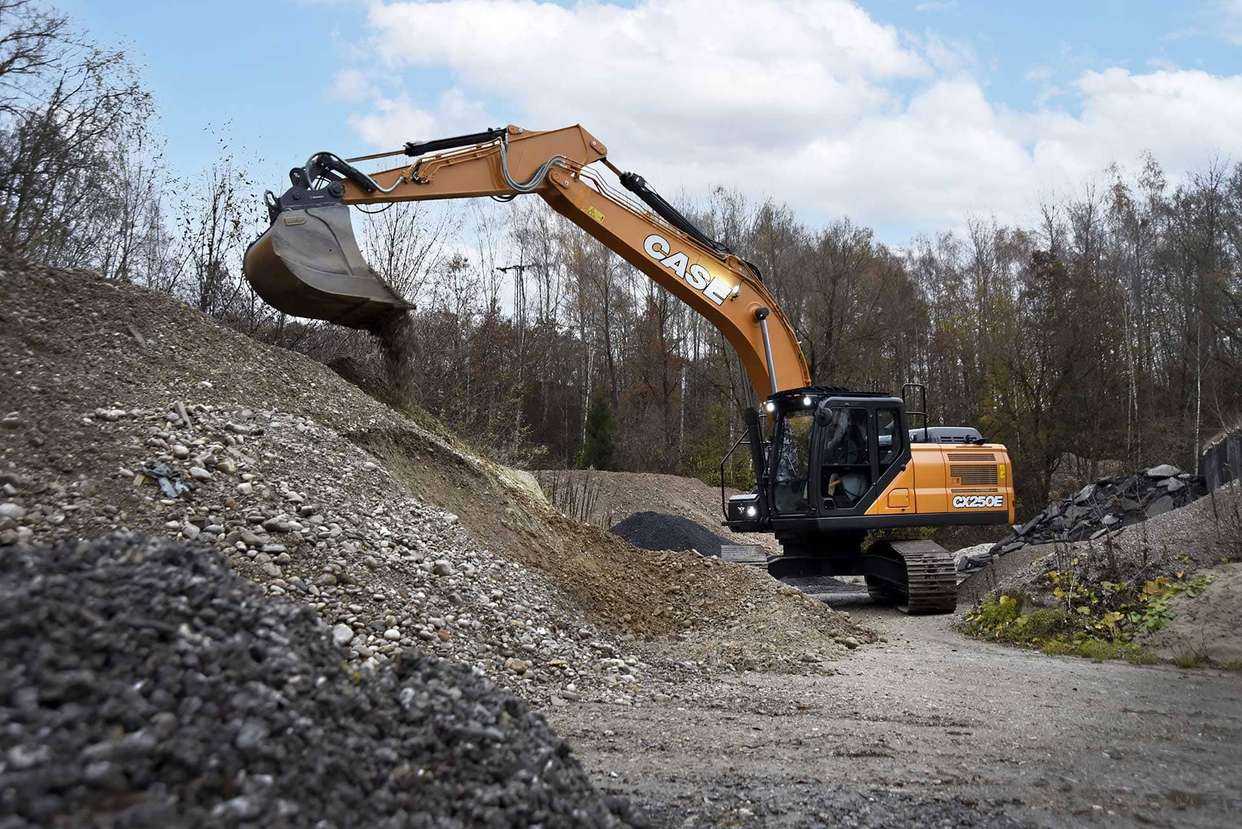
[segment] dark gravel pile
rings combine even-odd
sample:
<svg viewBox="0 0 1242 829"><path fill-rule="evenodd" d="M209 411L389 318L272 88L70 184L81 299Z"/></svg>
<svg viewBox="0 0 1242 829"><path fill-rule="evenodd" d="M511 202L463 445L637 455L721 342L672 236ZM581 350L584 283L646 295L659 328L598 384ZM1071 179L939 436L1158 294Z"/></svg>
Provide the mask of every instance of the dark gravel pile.
<svg viewBox="0 0 1242 829"><path fill-rule="evenodd" d="M611 527L610 531L642 549L683 551L694 550L705 556L721 556L721 544L727 544L732 542L711 532L695 522L679 516L649 511L636 513Z"/></svg>
<svg viewBox="0 0 1242 829"><path fill-rule="evenodd" d="M374 674L353 672L313 611L263 596L259 588L231 572L216 552L165 542L111 536L96 542L0 550L0 826L175 826L198 825L455 827L460 826L623 826L624 805L604 802L562 741L516 697L496 689L461 665L408 653Z"/></svg>
<svg viewBox="0 0 1242 829"><path fill-rule="evenodd" d="M997 544L969 556L960 569L972 570L984 567L996 556L1011 553L1026 545L1094 540L1119 531L1125 527L1183 506L1206 494L1203 480L1167 463L1131 474L1102 479L1086 485L1073 494L1050 504L1040 513L1014 530Z"/></svg>

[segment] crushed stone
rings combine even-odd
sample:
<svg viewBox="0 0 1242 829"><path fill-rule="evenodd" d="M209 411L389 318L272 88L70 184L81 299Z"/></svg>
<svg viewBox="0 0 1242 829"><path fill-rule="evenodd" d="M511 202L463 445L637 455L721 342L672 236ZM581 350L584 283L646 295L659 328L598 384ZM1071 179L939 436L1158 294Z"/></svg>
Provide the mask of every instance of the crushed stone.
<svg viewBox="0 0 1242 829"><path fill-rule="evenodd" d="M695 551L702 555L720 557L721 545L731 543L729 540L710 532L691 520L674 515L650 511L636 513L611 527L610 532L643 549L658 550Z"/></svg>
<svg viewBox="0 0 1242 829"><path fill-rule="evenodd" d="M264 595L262 589L232 572L219 553L165 541L114 536L96 541L0 549L0 797L3 826L65 825L84 826L260 825L461 827L468 826L625 826L625 805L599 796L569 749L525 703L462 666L407 650L379 671L359 673L347 664L330 631L310 609Z"/></svg>

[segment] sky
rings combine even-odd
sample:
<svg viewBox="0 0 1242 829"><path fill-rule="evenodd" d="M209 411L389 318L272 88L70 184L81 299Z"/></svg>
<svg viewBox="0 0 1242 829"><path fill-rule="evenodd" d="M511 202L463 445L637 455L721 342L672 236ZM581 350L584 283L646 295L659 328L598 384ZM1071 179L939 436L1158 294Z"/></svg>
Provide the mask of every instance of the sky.
<svg viewBox="0 0 1242 829"><path fill-rule="evenodd" d="M1030 223L1041 202L1078 196L1113 163L1134 171L1150 151L1174 181L1213 162L1242 162L1242 1L1046 0L1038 4L1003 0L633 0L621 3L524 0L273 0L142 3L117 0L59 0L57 5L97 39L129 50L155 95L172 171L190 177L209 163L223 134L271 189L283 190L286 170L322 148L348 155L510 123L540 130L579 122L608 145L613 163L638 172L669 198L702 198L718 185L786 203L806 222L819 225L844 215L875 228L880 239L894 245L976 219Z"/></svg>

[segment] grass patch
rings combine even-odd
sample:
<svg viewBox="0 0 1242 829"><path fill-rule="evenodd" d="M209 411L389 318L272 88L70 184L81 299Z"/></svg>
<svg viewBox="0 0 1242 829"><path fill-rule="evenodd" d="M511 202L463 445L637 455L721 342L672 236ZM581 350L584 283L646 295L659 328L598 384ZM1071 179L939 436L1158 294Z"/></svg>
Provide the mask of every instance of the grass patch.
<svg viewBox="0 0 1242 829"><path fill-rule="evenodd" d="M1180 595L1196 596L1204 590L1209 581L1206 576L1190 577L1181 571L1143 581L1113 581L1090 578L1078 559L1074 558L1060 568L1049 571L1045 577L1055 606L1026 609L1031 600L1021 595L1004 595L984 601L966 616L965 631L970 636L1038 649L1048 654L1077 656L1097 660L1123 660L1136 664L1152 664L1160 661L1135 642L1137 638L1164 628L1172 618L1171 601ZM1199 654L1183 654L1175 663L1182 667L1199 667L1207 663Z"/></svg>
<svg viewBox="0 0 1242 829"><path fill-rule="evenodd" d="M1184 651L1176 656L1172 662L1179 668L1191 669L1204 667L1209 664L1209 660L1203 653L1195 651Z"/></svg>
<svg viewBox="0 0 1242 829"><path fill-rule="evenodd" d="M1087 637L1080 637L1072 640L1050 640L1040 645L1040 650L1051 655L1065 655L1081 657L1096 661L1123 660L1132 664L1147 665L1159 663L1159 659L1149 652L1134 643L1113 641Z"/></svg>
<svg viewBox="0 0 1242 829"><path fill-rule="evenodd" d="M1051 655L1071 655L1098 661L1122 660L1135 664L1153 664L1159 661L1138 645L1121 637L1105 637L1094 631L1086 614L1072 613L1061 607L1039 608L1024 613L1025 597L1003 595L996 599L984 601L966 617L966 634L979 638L1032 648Z"/></svg>

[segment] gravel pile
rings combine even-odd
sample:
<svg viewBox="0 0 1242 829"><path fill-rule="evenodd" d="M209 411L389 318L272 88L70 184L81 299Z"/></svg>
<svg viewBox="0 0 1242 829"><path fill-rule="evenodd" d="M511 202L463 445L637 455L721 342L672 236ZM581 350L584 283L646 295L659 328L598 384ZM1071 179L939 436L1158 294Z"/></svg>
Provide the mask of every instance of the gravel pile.
<svg viewBox="0 0 1242 829"><path fill-rule="evenodd" d="M328 628L307 608L265 597L261 589L231 572L219 554L185 545L119 537L42 548L10 547L0 552L0 806L3 827L34 825L168 826L172 825L461 826L616 826L625 808L602 800L567 747L524 703L459 665L407 652L378 672L358 672L347 665Z"/></svg>
<svg viewBox="0 0 1242 829"><path fill-rule="evenodd" d="M609 531L642 549L653 550L697 551L700 555L719 557L721 553L721 544L734 543L709 531L693 521L679 516L650 511L636 513L611 527Z"/></svg>
<svg viewBox="0 0 1242 829"><path fill-rule="evenodd" d="M0 544L90 537L114 530L159 533L219 550L239 572L266 586L268 593L310 603L333 628L350 661L373 668L415 644L440 656L467 662L534 699L573 701L585 693L592 699L626 697L629 683L614 666L620 649L615 637L587 621L547 580L479 544L455 516L415 499L361 449L310 418L271 410L221 409L203 403L155 408L102 408L85 412L79 422L95 447L117 447L120 463L101 481L42 482L32 476L0 473L13 494L0 508L14 517L0 517ZM629 655L629 668L641 676L647 666Z"/></svg>
<svg viewBox="0 0 1242 829"><path fill-rule="evenodd" d="M1125 527L1142 522L1181 507L1203 496L1207 491L1202 480L1169 464L1161 464L1133 474L1104 478L1086 485L1073 494L1050 504L1039 514L994 545L980 545L959 551L956 557L959 572L971 572L987 566L994 558L1006 555L1027 546L1063 542L1095 541L1121 532Z"/></svg>
<svg viewBox="0 0 1242 829"><path fill-rule="evenodd" d="M165 536L218 550L237 571L277 595L310 606L329 624L353 667L379 667L410 646L466 663L538 704L567 705L588 701L625 705L672 690L666 686L714 666L681 648L683 632L739 629L743 644L769 648L762 664L785 670L813 670L845 654L844 638L869 638L833 611L782 594L771 580L688 553L652 555L553 512L494 464L474 454L433 423L388 407L308 358L234 333L169 297L91 276L17 263L0 253L0 386L7 394L0 416L0 546L93 538L116 531ZM803 630L797 651L787 648L772 628ZM651 638L668 644L662 649L647 647Z"/></svg>

